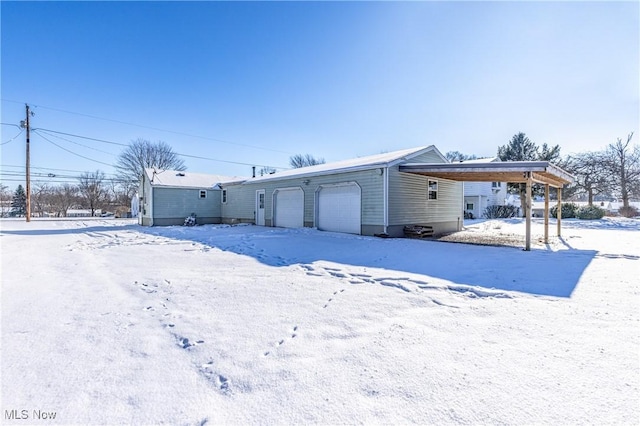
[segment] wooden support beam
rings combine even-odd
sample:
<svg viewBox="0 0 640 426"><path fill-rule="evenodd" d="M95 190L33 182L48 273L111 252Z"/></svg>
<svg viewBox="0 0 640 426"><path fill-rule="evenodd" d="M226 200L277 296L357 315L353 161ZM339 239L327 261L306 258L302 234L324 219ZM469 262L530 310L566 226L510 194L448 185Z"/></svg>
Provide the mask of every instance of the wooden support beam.
<svg viewBox="0 0 640 426"><path fill-rule="evenodd" d="M532 203L532 187L533 181L532 177L531 172L527 172L526 191L526 207L525 205L526 213L526 230L525 247L525 251L530 251L531 247L531 225Z"/></svg>
<svg viewBox="0 0 640 426"><path fill-rule="evenodd" d="M550 216L549 209L549 197L550 185L546 183L545 188L545 193L544 216L544 240L545 244L549 244L549 214Z"/></svg>
<svg viewBox="0 0 640 426"><path fill-rule="evenodd" d="M558 201L557 206L557 236L561 238L561 229L562 207L562 187L558 187L560 188L557 188Z"/></svg>

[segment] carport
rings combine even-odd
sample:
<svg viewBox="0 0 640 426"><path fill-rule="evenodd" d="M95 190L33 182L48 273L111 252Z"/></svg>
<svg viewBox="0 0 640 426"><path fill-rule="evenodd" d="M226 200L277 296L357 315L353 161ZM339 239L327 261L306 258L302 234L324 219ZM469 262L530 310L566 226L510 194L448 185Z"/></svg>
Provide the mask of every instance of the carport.
<svg viewBox="0 0 640 426"><path fill-rule="evenodd" d="M464 182L493 182L526 183L526 204L525 208L526 228L525 250L530 250L531 244L531 224L532 184L537 183L545 185L544 242L549 243L549 188L553 187L558 189L557 212L557 236L561 237L561 218L562 186L573 182L573 176L561 168L546 161L511 161L513 162L461 163L439 164L434 163L406 164L399 166L400 172L418 174L432 177Z"/></svg>

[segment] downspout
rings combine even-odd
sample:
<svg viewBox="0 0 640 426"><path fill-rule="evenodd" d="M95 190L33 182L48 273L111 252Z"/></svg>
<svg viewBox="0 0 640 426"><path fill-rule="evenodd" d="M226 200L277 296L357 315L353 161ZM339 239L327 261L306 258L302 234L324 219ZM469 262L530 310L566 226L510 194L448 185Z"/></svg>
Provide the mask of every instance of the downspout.
<svg viewBox="0 0 640 426"><path fill-rule="evenodd" d="M150 181L149 203L149 226L154 226L153 206L153 186Z"/></svg>
<svg viewBox="0 0 640 426"><path fill-rule="evenodd" d="M381 168L383 175L384 173L383 180L384 178L383 185L383 198L384 196L383 205L383 233L388 235L389 218L389 214L388 210L389 206L389 202L388 198L389 194L389 167Z"/></svg>
<svg viewBox="0 0 640 426"><path fill-rule="evenodd" d="M138 219L138 223L139 225L143 225L144 212L146 214L145 207L146 200L145 195L145 174L143 170L142 179L142 198L141 196L142 202L140 206L139 205ZM140 201L140 196L139 199Z"/></svg>
<svg viewBox="0 0 640 426"><path fill-rule="evenodd" d="M462 205L461 218L458 219L458 231L461 231L464 225L464 221L466 209L465 196L464 186L464 182L459 182L459 185L460 183L462 189L461 194L461 203Z"/></svg>

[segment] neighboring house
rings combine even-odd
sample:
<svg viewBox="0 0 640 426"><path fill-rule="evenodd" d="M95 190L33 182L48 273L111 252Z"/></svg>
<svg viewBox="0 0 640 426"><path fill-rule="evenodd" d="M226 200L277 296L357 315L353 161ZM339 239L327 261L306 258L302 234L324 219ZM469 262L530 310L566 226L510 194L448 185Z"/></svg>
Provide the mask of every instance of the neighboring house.
<svg viewBox="0 0 640 426"><path fill-rule="evenodd" d="M193 173L186 171L179 171L146 169L139 190L139 224L151 226L183 225L186 217L195 214L198 224L204 224L221 223L221 190L218 184L232 180L236 180L240 178L225 176Z"/></svg>
<svg viewBox="0 0 640 426"><path fill-rule="evenodd" d="M135 218L137 218L139 213L140 207L140 202L138 193L135 193L131 200L130 206L130 210L131 214L130 217Z"/></svg>
<svg viewBox="0 0 640 426"><path fill-rule="evenodd" d="M488 206L497 205L501 206L506 204L507 190L507 182L464 182L464 213L472 218L481 218L485 210ZM478 164L485 163L500 162L499 157L463 161L465 163L473 163Z"/></svg>
<svg viewBox="0 0 640 426"><path fill-rule="evenodd" d="M448 163L445 157L433 146L398 151L343 161L289 170L251 179L222 183L221 204L221 218L223 223L254 223L258 225L295 228L300 227L316 227L321 230L367 235L385 234L391 236L402 236L404 225L432 225L435 234L459 230L462 224L462 183L450 180L432 178L418 174L399 172L400 165L411 163Z"/></svg>
<svg viewBox="0 0 640 426"><path fill-rule="evenodd" d="M66 217L91 217L91 210L89 209L68 209L66 213ZM94 216L99 216L103 213L101 209L96 209L94 212Z"/></svg>
<svg viewBox="0 0 640 426"><path fill-rule="evenodd" d="M0 200L0 217L8 217L10 216L13 209L14 208L10 205L12 204L12 200L9 199L5 200Z"/></svg>

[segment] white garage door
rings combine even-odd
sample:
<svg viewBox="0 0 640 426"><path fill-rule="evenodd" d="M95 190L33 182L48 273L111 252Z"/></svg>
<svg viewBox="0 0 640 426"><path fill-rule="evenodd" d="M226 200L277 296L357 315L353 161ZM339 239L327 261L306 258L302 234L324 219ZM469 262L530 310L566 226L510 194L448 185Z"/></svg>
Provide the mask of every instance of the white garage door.
<svg viewBox="0 0 640 426"><path fill-rule="evenodd" d="M319 190L318 203L318 229L328 231L357 234L361 234L361 191L359 186L354 183L344 185L323 187Z"/></svg>
<svg viewBox="0 0 640 426"><path fill-rule="evenodd" d="M289 228L296 228L303 227L304 223L304 194L302 188L294 188L290 189L277 189L274 199L274 226Z"/></svg>

